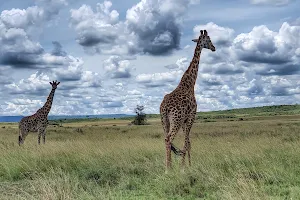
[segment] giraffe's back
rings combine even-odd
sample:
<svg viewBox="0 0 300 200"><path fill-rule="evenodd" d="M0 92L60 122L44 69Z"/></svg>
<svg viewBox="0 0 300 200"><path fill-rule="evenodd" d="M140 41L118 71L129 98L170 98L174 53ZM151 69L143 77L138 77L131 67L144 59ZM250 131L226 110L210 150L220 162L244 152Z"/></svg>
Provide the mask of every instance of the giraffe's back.
<svg viewBox="0 0 300 200"><path fill-rule="evenodd" d="M47 124L47 118L45 119L41 119L36 115L30 115L32 116L23 117L19 123L19 128L27 132L37 132L40 126Z"/></svg>

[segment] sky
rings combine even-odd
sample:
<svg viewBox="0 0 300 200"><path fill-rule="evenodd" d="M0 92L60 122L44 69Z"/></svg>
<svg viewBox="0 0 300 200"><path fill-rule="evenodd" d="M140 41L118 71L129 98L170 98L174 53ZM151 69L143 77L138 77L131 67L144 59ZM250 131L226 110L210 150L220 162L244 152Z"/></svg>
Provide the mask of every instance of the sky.
<svg viewBox="0 0 300 200"><path fill-rule="evenodd" d="M206 29L216 49L215 53L205 48L201 54L198 77L195 87L195 94L198 106L197 111L207 111L281 104L298 104L300 99L300 27L299 0L129 0L123 1L113 0L109 1L89 0L82 1L74 0L9 0L11 1L0 1L0 115L30 115L43 106L51 89L50 81L57 80L61 82L56 91L50 115L83 115L123 113L133 115L136 105L145 105L145 113L159 113L159 106L164 96L176 88L184 72L188 67L193 57L195 45L192 39L198 38L200 29Z"/></svg>

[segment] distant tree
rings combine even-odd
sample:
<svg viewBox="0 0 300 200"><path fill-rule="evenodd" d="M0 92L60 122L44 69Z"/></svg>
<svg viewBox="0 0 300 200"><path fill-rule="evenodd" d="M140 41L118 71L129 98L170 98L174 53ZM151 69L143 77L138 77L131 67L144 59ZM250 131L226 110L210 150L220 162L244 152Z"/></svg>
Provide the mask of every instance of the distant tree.
<svg viewBox="0 0 300 200"><path fill-rule="evenodd" d="M136 125L145 125L147 120L146 118L146 114L143 112L144 108L145 107L141 105L137 105L137 106L134 110L136 114L134 121L132 123Z"/></svg>

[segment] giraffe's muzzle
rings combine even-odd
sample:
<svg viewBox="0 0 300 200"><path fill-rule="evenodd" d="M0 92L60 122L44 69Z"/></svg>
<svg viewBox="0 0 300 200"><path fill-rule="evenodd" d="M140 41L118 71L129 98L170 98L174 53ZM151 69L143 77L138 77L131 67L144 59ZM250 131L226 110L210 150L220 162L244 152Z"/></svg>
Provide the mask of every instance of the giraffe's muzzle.
<svg viewBox="0 0 300 200"><path fill-rule="evenodd" d="M214 51L216 50L214 46L211 46L210 50L211 48L211 51L215 52Z"/></svg>

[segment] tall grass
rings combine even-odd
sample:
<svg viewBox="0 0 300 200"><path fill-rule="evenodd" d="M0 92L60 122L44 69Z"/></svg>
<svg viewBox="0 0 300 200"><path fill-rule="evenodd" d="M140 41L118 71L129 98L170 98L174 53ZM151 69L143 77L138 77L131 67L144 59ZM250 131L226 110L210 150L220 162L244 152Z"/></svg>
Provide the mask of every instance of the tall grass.
<svg viewBox="0 0 300 200"><path fill-rule="evenodd" d="M127 122L113 126L113 121L102 122L97 125L86 123L66 124L62 127L48 127L45 145L37 145L37 134L30 133L23 146L19 147L17 143L17 130L15 125L6 125L0 131L0 199L165 199L297 199L300 195L300 133L299 129L300 118L296 116L287 118L281 117L263 120L231 121L222 121L206 123L202 121L198 121L194 124L191 135L192 149L192 166L186 168L183 174L180 169L180 158L172 155L173 167L169 174L164 173L165 148L162 128L157 120L150 120L151 125L143 126L126 126ZM175 140L176 146L183 146L183 135L179 133Z"/></svg>

